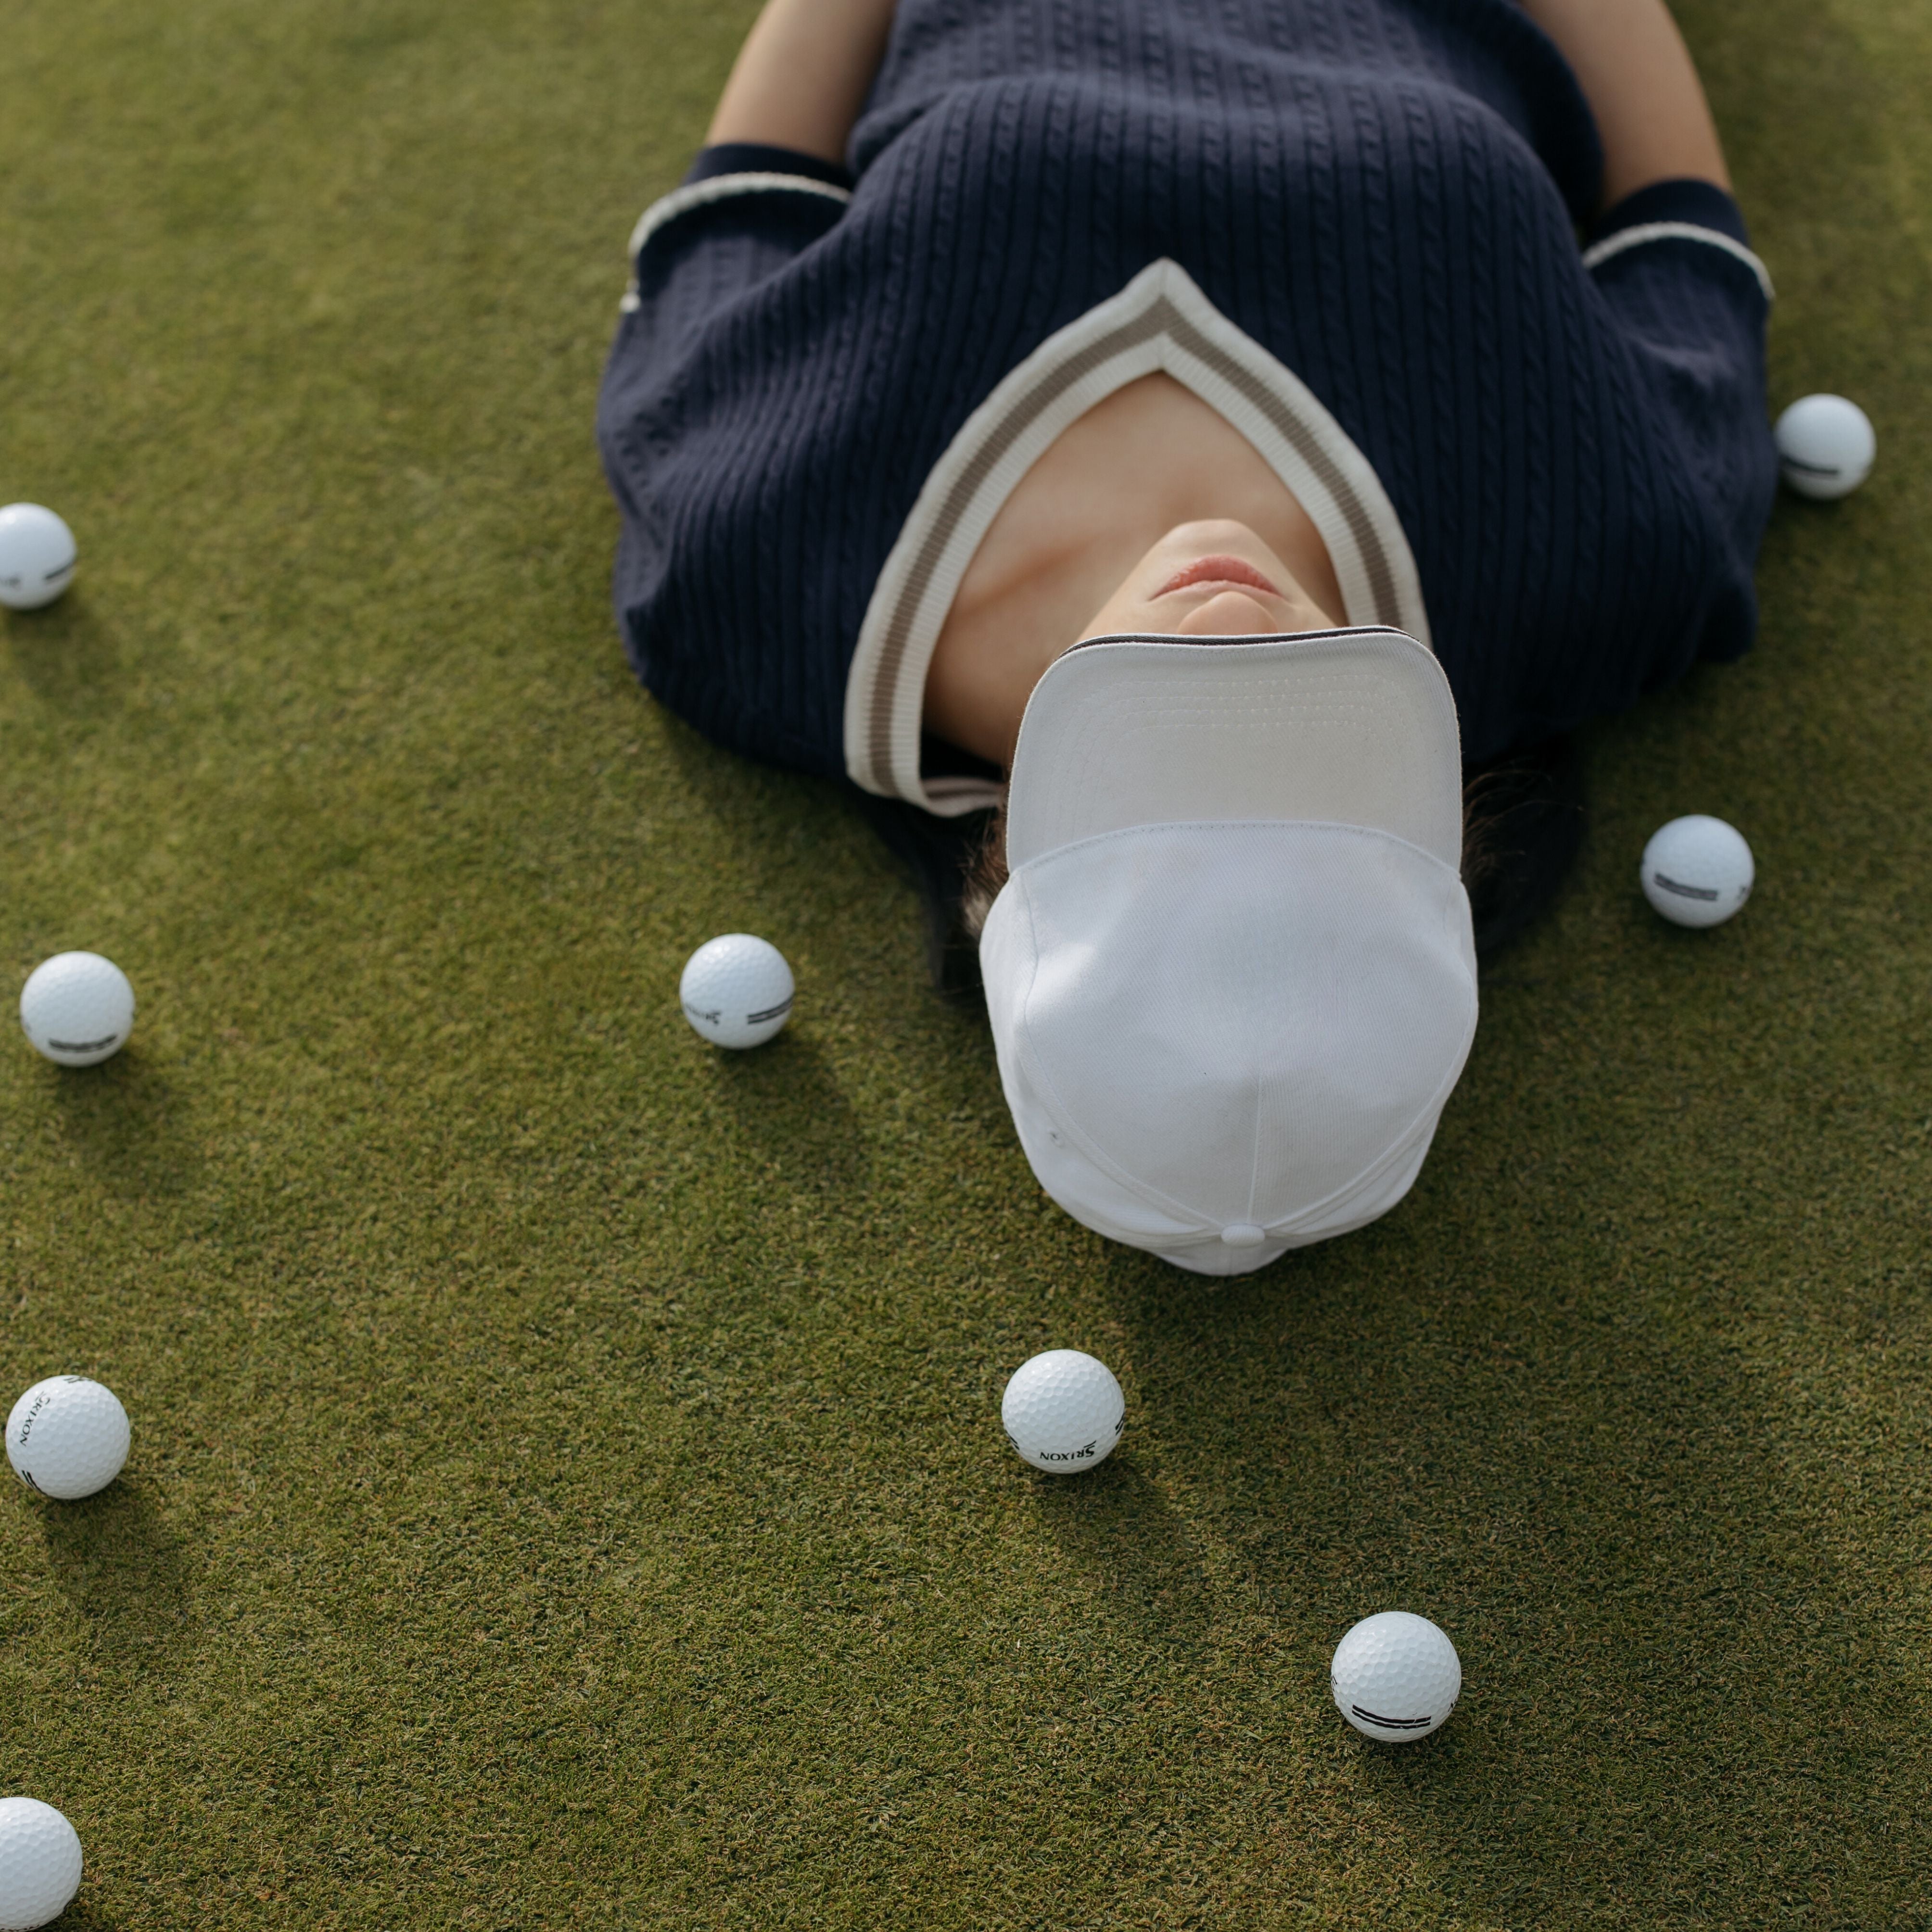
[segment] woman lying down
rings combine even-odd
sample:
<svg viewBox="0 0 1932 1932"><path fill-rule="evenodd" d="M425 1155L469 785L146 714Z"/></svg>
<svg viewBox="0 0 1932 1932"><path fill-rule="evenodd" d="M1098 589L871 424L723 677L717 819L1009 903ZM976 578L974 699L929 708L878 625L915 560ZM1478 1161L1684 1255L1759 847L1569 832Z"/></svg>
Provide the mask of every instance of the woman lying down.
<svg viewBox="0 0 1932 1932"><path fill-rule="evenodd" d="M645 213L600 406L600 442L623 520L614 594L627 650L649 688L705 734L747 757L848 779L970 928L1014 1126L1044 1187L1084 1224L1190 1270L1235 1274L1381 1215L1412 1185L1477 1025L1477 957L1548 898L1576 839L1566 734L1752 640L1753 563L1776 476L1762 395L1768 278L1750 250L1696 74L1660 0L771 0L746 43L687 182Z"/></svg>

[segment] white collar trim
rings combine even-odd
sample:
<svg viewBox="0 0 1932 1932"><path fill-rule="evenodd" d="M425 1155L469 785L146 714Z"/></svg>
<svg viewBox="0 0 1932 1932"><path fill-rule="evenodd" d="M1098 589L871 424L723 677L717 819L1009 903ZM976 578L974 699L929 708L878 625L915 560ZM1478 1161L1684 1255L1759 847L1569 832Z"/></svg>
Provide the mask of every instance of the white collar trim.
<svg viewBox="0 0 1932 1932"><path fill-rule="evenodd" d="M978 778L924 778L919 768L924 683L930 659L960 582L990 525L1023 476L1067 427L1113 392L1146 374L1163 371L1183 384L1244 436L1301 503L1328 546L1351 626L1388 626L1429 644L1430 632L1414 558L1394 508L1373 468L1328 410L1285 366L1220 314L1178 264L1164 257L1142 272L1119 293L1050 337L999 384L963 425L927 479L885 563L867 610L847 682L843 737L848 774L862 788L951 817L997 802L999 787Z"/></svg>

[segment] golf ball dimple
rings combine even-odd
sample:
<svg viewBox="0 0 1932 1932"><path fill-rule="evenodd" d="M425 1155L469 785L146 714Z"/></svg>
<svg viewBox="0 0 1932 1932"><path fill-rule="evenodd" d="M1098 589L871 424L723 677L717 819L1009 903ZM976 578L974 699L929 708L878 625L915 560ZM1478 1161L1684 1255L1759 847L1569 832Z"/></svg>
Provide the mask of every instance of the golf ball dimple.
<svg viewBox="0 0 1932 1932"><path fill-rule="evenodd" d="M1370 1616L1351 1627L1336 1649L1330 1671L1333 1700L1348 1721L1362 1734L1382 1742L1402 1743L1427 1736L1446 1721L1461 1691L1462 1673L1458 1655L1446 1634L1426 1618L1406 1612L1388 1611Z"/></svg>
<svg viewBox="0 0 1932 1932"><path fill-rule="evenodd" d="M130 982L117 966L98 954L83 951L58 954L41 964L29 976L20 994L20 1022L29 1041L47 1059L68 1067L90 1066L110 1057L126 1041L134 1020L136 1001Z"/></svg>
<svg viewBox="0 0 1932 1932"><path fill-rule="evenodd" d="M1036 1354L1014 1373L1002 1398L1002 1420L1008 1441L1022 1459L1036 1468L1052 1474L1074 1473L1094 1467L1108 1455L1118 1442L1124 1424L1125 1399L1119 1382L1106 1366L1090 1355L1073 1349L1056 1349Z"/></svg>
<svg viewBox="0 0 1932 1932"><path fill-rule="evenodd" d="M113 1481L125 1463L131 1443L130 1422L123 1406L111 1390L97 1382L76 1375L49 1378L31 1387L16 1402L7 1420L6 1444L8 1460L23 1484L55 1500L73 1501L92 1495Z"/></svg>
<svg viewBox="0 0 1932 1932"><path fill-rule="evenodd" d="M700 1035L717 1046L735 1049L750 1048L771 1040L784 1027L792 1010L795 991L793 974L783 955L765 940L747 934L729 934L711 940L691 956L681 975L678 995L686 1018Z"/></svg>
<svg viewBox="0 0 1932 1932"><path fill-rule="evenodd" d="M18 502L0 507L0 604L19 610L35 610L55 601L72 583L77 557L77 547L72 532L64 520L52 511L37 504Z"/></svg>
<svg viewBox="0 0 1932 1932"><path fill-rule="evenodd" d="M83 1872L83 1847L72 1826L57 1809L33 1798L17 1796L0 1798L0 1927L6 1932L24 1932L48 1924L60 1916L77 1892Z"/></svg>
<svg viewBox="0 0 1932 1932"><path fill-rule="evenodd" d="M1864 481L1873 465L1876 435L1870 419L1858 405L1840 396L1821 393L1804 397L1788 406L1778 418L1773 431L1784 482L1797 493L1813 499L1833 500L1847 495Z"/></svg>
<svg viewBox="0 0 1932 1932"><path fill-rule="evenodd" d="M1669 821L1654 834L1645 848L1640 874L1642 891L1651 907L1667 920L1684 927L1705 928L1718 925L1733 916L1749 898L1754 881L1754 863L1749 844L1732 826L1705 814L1691 814Z"/></svg>

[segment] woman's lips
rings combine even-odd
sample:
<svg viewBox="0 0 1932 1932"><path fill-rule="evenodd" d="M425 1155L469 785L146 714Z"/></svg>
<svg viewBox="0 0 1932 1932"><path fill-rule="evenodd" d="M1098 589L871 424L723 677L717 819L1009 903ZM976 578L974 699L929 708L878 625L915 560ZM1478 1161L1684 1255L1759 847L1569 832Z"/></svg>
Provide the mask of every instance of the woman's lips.
<svg viewBox="0 0 1932 1932"><path fill-rule="evenodd" d="M1277 586L1248 562L1231 555L1215 555L1200 559L1184 568L1153 594L1156 598L1204 583L1224 583L1260 590L1278 597L1281 595Z"/></svg>

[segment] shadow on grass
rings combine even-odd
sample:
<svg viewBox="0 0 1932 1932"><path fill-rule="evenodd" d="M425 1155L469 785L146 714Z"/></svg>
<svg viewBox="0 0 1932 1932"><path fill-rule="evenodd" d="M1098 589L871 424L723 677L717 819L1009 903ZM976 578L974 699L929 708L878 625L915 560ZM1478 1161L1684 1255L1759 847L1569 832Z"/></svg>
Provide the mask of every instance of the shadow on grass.
<svg viewBox="0 0 1932 1932"><path fill-rule="evenodd" d="M751 1052L713 1052L713 1079L721 1108L735 1120L738 1132L765 1172L802 1191L831 1195L862 1192L869 1182L870 1162L855 1112L837 1084L822 1047L808 1037L788 1030L765 1046Z"/></svg>
<svg viewBox="0 0 1932 1932"><path fill-rule="evenodd" d="M202 1156L187 1132L187 1104L179 1090L134 1042L98 1066L49 1070L64 1138L80 1154L86 1166L118 1195L133 1199L173 1197L189 1191L202 1167Z"/></svg>
<svg viewBox="0 0 1932 1932"><path fill-rule="evenodd" d="M1479 1256L1429 1252L1441 1228L1396 1222L1284 1258L1256 1276L1209 1282L1125 1253L1109 1260L1111 1294L1149 1400L1161 1404L1164 1458L1209 1517L1220 1564L1233 1561L1290 1646L1309 1712L1326 1704L1328 1655L1353 1621L1384 1608L1429 1614L1450 1631L1465 1665L1463 1701L1441 1733L1402 1750L1360 1740L1338 1720L1308 1741L1383 1831L1416 1848L1444 1893L1483 1924L1726 1922L1867 1924L1888 1894L1921 1783L1906 1734L1922 1712L1922 1690L1881 1634L1860 1625L1870 1582L1846 1574L1811 1528L1830 1509L1771 1448L1781 1427L1741 1367L1730 1312L1642 1260L1608 1257L1597 1283L1559 1305L1523 1293L1540 1258L1513 1255L1507 1282L1492 1285ZM1185 1526L1160 1524L1137 1559L1131 1514L1079 1531L1124 1575L1141 1566L1143 1612L1177 1642L1209 1610L1183 1583L1184 1564L1150 1552L1185 1548ZM1550 1276L1576 1280L1574 1256L1550 1254Z"/></svg>
<svg viewBox="0 0 1932 1932"><path fill-rule="evenodd" d="M1140 1640L1162 1646L1196 1640L1211 1616L1212 1600L1200 1556L1188 1527L1126 1449L1076 1480L1041 1474L1034 1478L1035 1500L1040 1520L1065 1552L1081 1566L1105 1578L1105 1600L1110 1610L1132 1624Z"/></svg>
<svg viewBox="0 0 1932 1932"><path fill-rule="evenodd" d="M77 589L40 611L0 613L0 632L14 668L23 681L49 706L76 716L104 715L119 708L125 690L119 649L113 634Z"/></svg>
<svg viewBox="0 0 1932 1932"><path fill-rule="evenodd" d="M42 1502L39 1506L50 1575L86 1626L104 1657L135 1667L159 1660L193 1638L194 1628L188 1611L188 1580L179 1544L160 1515L150 1490L142 1478L124 1477L94 1496L68 1503Z"/></svg>

